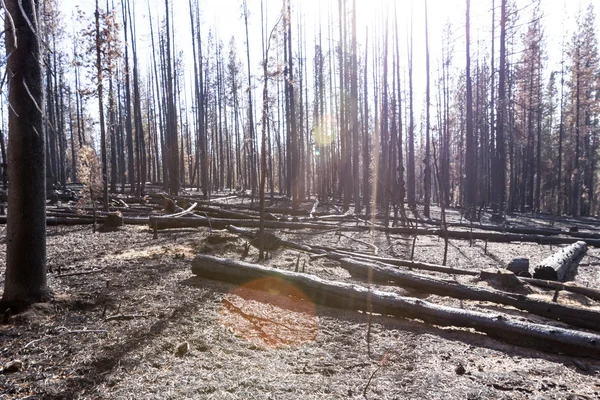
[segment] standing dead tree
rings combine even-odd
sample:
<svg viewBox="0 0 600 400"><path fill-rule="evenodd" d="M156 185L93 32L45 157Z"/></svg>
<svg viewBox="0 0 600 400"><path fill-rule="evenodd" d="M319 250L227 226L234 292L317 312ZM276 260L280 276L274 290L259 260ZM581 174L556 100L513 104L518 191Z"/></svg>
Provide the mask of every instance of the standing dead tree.
<svg viewBox="0 0 600 400"><path fill-rule="evenodd" d="M8 199L11 207L7 222L7 236L6 275L2 301L8 308L49 299L50 294L46 278L46 181L45 144L43 130L43 113L40 107L43 103L43 93L41 55L38 27L38 3L32 1L6 0L5 43L8 62L9 91L8 100L10 105L9 120L8 163L9 188Z"/></svg>

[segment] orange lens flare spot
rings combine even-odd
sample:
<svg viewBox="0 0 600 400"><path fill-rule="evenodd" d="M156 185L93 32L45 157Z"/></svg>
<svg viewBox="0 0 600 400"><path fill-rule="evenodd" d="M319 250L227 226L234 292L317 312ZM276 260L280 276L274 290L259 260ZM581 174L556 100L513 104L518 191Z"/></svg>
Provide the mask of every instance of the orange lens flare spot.
<svg viewBox="0 0 600 400"><path fill-rule="evenodd" d="M219 315L219 323L223 326L232 330L234 334L262 348L286 348L298 346L315 341L318 331L318 322L315 305L298 289L284 280L277 278L265 278L250 282L229 292L222 301L222 305Z"/></svg>
<svg viewBox="0 0 600 400"><path fill-rule="evenodd" d="M332 116L326 115L319 121L317 121L313 135L316 146L326 146L331 144L334 140L334 136L335 118Z"/></svg>

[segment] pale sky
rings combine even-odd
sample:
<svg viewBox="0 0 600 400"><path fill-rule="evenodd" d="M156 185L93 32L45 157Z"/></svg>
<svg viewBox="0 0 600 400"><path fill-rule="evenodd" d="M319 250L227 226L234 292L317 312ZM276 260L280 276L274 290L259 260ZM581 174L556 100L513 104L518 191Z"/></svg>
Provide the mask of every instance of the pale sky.
<svg viewBox="0 0 600 400"><path fill-rule="evenodd" d="M440 52L442 30L447 22L452 23L454 40L454 68L464 68L465 0L428 0L432 77L434 83ZM596 13L600 13L600 0L542 0L548 60L546 71L559 69L562 36L566 32L567 43L575 26L574 18L580 6L585 9L590 2L594 4ZM200 0L203 37L205 41L209 28L224 42L226 53L231 36L235 37L245 72L245 33L242 15L242 0ZM423 95L425 80L425 47L424 0L396 0L396 5L400 27L399 32L401 44L401 62L405 67L407 34L409 29L411 4L413 13L415 90L419 99ZM301 12L305 17L308 60L312 63L312 51L320 15L322 20L323 40L326 49L329 35L327 31L328 15L333 18L333 36L335 41L338 36L338 0L292 0L293 28L294 41L298 40L297 17ZM392 29L394 5L394 0L356 0L359 11L357 21L358 43L364 43L365 31L369 28L369 43L373 41L373 28L380 32L383 26L383 17L386 7L390 16L390 29ZM148 5L149 1L156 35L158 21L164 16L164 0L132 1L136 9L137 32L140 39L138 46L141 63L149 62L151 55L148 21ZM489 48L492 0L471 0L471 12L472 58L476 57L478 40L484 49ZM185 54L188 81L193 70L188 0L172 0L176 33L175 46ZM251 13L249 23L252 74L260 75L261 43L260 0L246 0ZM268 31L279 17L282 0L264 0ZM66 0L62 2L65 16L68 20L74 7L77 3L91 15L95 0ZM516 0L520 10L519 24L525 29L533 7L527 7L531 0ZM495 0L496 10L496 41L499 36L499 12L500 0ZM349 12L353 0L348 0Z"/></svg>

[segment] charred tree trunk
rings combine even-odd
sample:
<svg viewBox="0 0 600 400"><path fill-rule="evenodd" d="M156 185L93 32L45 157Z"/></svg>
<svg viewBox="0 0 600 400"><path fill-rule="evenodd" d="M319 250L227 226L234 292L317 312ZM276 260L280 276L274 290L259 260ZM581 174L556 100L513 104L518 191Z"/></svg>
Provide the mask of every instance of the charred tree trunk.
<svg viewBox="0 0 600 400"><path fill-rule="evenodd" d="M425 129L426 135L424 167L424 217L430 218L431 184L430 148L430 67L429 44L428 15L427 0L425 0L425 28L426 50L426 101L425 105L426 109L426 124Z"/></svg>
<svg viewBox="0 0 600 400"><path fill-rule="evenodd" d="M470 71L471 67L470 60L470 0L466 0L466 21L465 25L466 29L466 108L466 142L465 173L466 177L465 181L466 185L465 190L465 210L469 219L475 219L475 209L477 200L476 193L476 151L475 138L473 130L473 107L471 75Z"/></svg>
<svg viewBox="0 0 600 400"><path fill-rule="evenodd" d="M45 147L43 131L43 116L40 107L43 103L43 91L40 47L38 25L38 3L7 0L6 5L5 28L5 39L9 85L8 101L12 105L9 112L8 171L10 188L8 193L10 206L7 224L6 276L2 301L9 306L13 304L26 304L48 299L50 294L46 278L46 182Z"/></svg>
<svg viewBox="0 0 600 400"><path fill-rule="evenodd" d="M104 117L103 94L103 69L101 59L101 54L100 21L100 17L98 4L98 0L96 0L95 18L96 40L96 61L97 79L98 95L99 113L101 150L102 170L103 196L103 211L107 212L109 203L108 188L107 155L106 142L106 133Z"/></svg>

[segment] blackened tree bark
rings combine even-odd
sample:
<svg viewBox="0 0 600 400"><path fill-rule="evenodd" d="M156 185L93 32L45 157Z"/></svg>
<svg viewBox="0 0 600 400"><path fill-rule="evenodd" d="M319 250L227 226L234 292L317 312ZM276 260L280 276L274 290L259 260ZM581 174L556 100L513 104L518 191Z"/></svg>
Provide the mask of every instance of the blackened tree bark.
<svg viewBox="0 0 600 400"><path fill-rule="evenodd" d="M180 189L179 168L179 155L178 144L177 121L177 116L175 106L174 95L172 64L170 18L171 13L169 4L169 0L165 0L166 22L166 54L167 104L167 136L168 150L170 154L169 163L169 193L173 195L177 195Z"/></svg>
<svg viewBox="0 0 600 400"><path fill-rule="evenodd" d="M466 84L467 88L466 93L466 141L465 174L466 175L465 202L464 206L467 208L469 218L474 217L474 208L476 205L476 175L475 164L476 166L475 140L473 130L473 112L472 89L470 69L470 0L466 0L466 22L465 26L466 30Z"/></svg>
<svg viewBox="0 0 600 400"><path fill-rule="evenodd" d="M100 30L100 18L98 0L96 0L95 18L96 40L96 58L97 80L99 111L99 115L101 139L102 178L103 186L103 209L106 213L108 210L108 183L107 160L106 137L106 133L104 117L103 94L103 68L101 60L102 56Z"/></svg>
<svg viewBox="0 0 600 400"><path fill-rule="evenodd" d="M500 211L504 210L504 206L506 187L506 165L505 142L504 136L505 118L506 88L506 0L502 0L501 5L500 40L499 77L498 97L496 117L496 142L495 149L496 153L495 160L495 167L492 176L492 190L495 196L495 203Z"/></svg>
<svg viewBox="0 0 600 400"><path fill-rule="evenodd" d="M142 118L140 92L139 85L138 60L137 53L135 19L133 19L130 7L128 7L128 13L130 24L130 33L133 58L133 81L134 103L134 122L138 145L138 155L139 171L138 175L139 183L137 186L139 196L143 196L147 174L146 168L147 166L146 147L144 130Z"/></svg>
<svg viewBox="0 0 600 400"><path fill-rule="evenodd" d="M9 186L8 201L10 205L7 223L7 244L6 275L2 300L10 306L14 304L27 304L48 299L50 294L46 278L46 217L45 213L46 195L46 182L45 147L43 131L43 119L40 107L43 103L43 93L40 45L38 39L38 3L15 0L6 0L5 35L8 74L10 80L9 89L9 102L11 106L9 113L9 156L8 160Z"/></svg>
<svg viewBox="0 0 600 400"><path fill-rule="evenodd" d="M291 180L292 186L292 190L291 194L294 208L298 208L300 200L298 190L299 179L298 174L299 160L298 137L296 117L296 112L294 88L293 65L292 49L291 12L290 0L287 1L287 14L288 22L287 26L288 66L289 71L288 74L289 79L287 83L288 84L289 104L289 113L287 117L290 119L291 137L291 160L290 160L293 167L291 171L291 175L287 178Z"/></svg>
<svg viewBox="0 0 600 400"><path fill-rule="evenodd" d="M243 3L244 13L243 15L245 24L246 38L247 71L248 73L248 101L249 105L248 114L248 124L250 144L251 184L253 199L257 192L258 187L257 170L257 163L255 138L254 129L254 112L252 94L252 84L250 60L248 25L248 10L246 0L244 0Z"/></svg>
<svg viewBox="0 0 600 400"><path fill-rule="evenodd" d="M425 103L426 111L426 124L425 129L426 133L425 156L424 165L425 163L424 176L424 217L430 218L431 185L430 147L430 67L429 44L428 19L428 14L427 1L425 0L425 27L426 49L426 105Z"/></svg>
<svg viewBox="0 0 600 400"><path fill-rule="evenodd" d="M134 153L134 147L131 106L131 90L129 68L129 45L124 45L125 57L124 71L125 79L125 126L126 132L127 154L128 164L127 162L128 179L130 186L130 192L134 194L135 186L135 176ZM124 35L125 41L127 41L128 35L128 25L127 10L129 6L129 1L122 1L122 9L123 19Z"/></svg>
<svg viewBox="0 0 600 400"><path fill-rule="evenodd" d="M359 170L359 133L358 110L358 73L357 50L357 42L356 21L357 17L356 0L353 0L352 33L352 53L351 64L352 71L351 82L351 107L352 129L352 136L353 140L352 147L352 160L354 193L355 211L359 213L361 209L360 194L360 187L359 183L360 179Z"/></svg>
<svg viewBox="0 0 600 400"><path fill-rule="evenodd" d="M368 98L368 28L366 28L365 41L364 71L363 86L364 86L363 93L364 112L363 117L363 133L362 131L363 141L362 155L363 163L363 192L364 202L366 209L366 215L370 215L370 188L369 184L370 170L369 166L370 162L369 129L369 122L368 120L369 116L368 109L369 111Z"/></svg>
<svg viewBox="0 0 600 400"><path fill-rule="evenodd" d="M407 173L407 200L409 208L416 211L415 184L415 167L414 144L414 123L413 100L413 76L412 72L413 68L413 51L412 18L412 7L411 9L411 19L410 38L408 62L409 80L409 120L407 144L408 148Z"/></svg>

